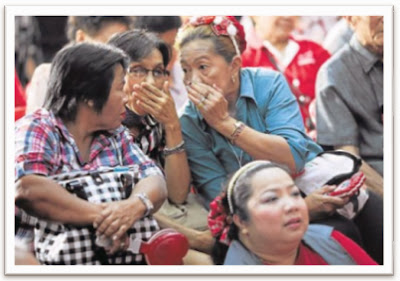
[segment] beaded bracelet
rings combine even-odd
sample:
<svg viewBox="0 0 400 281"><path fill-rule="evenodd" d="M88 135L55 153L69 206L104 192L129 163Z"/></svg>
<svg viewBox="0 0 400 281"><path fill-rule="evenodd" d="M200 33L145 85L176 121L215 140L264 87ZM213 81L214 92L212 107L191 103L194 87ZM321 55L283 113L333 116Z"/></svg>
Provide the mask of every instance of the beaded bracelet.
<svg viewBox="0 0 400 281"><path fill-rule="evenodd" d="M166 146L163 150L164 157L172 154L180 153L185 151L184 142L184 140L181 140L183 141L176 146L172 148L167 148Z"/></svg>
<svg viewBox="0 0 400 281"><path fill-rule="evenodd" d="M234 125L235 127L235 128L230 137L230 140L233 145L234 143L234 142L241 133L244 130L245 126L241 121L237 121L237 123L236 121Z"/></svg>

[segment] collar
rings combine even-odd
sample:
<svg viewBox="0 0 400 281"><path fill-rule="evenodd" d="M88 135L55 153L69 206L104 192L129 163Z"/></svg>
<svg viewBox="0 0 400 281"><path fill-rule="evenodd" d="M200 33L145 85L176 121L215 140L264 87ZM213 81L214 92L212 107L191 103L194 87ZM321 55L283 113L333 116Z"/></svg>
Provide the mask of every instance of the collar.
<svg viewBox="0 0 400 281"><path fill-rule="evenodd" d="M60 117L54 115L54 114L51 110L49 113L51 117L55 119L55 126L59 131L65 140L66 140L71 143L75 143L75 142L72 135L71 134L63 121ZM99 135L105 135L114 136L118 135L125 130L125 126L120 125L117 129L108 131L98 131Z"/></svg>
<svg viewBox="0 0 400 281"><path fill-rule="evenodd" d="M275 62L278 64L280 68L285 69L290 63L294 58L298 52L300 48L299 44L292 39L290 38L288 41L288 43L282 52L280 51L276 48L267 40L263 41L263 46L275 57L277 61Z"/></svg>
<svg viewBox="0 0 400 281"><path fill-rule="evenodd" d="M362 66L364 71L367 73L371 70L377 61L379 61L379 57L361 45L356 36L356 34L353 34L352 39L351 37L350 44L351 48L355 50L360 57L359 61Z"/></svg>

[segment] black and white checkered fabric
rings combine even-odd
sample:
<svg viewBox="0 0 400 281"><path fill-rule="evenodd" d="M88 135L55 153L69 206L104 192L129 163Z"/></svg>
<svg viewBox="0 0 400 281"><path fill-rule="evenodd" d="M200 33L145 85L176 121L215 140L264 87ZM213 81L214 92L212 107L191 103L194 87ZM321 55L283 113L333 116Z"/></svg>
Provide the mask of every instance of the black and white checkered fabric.
<svg viewBox="0 0 400 281"><path fill-rule="evenodd" d="M103 255L108 264L145 264L143 254L133 254L129 252L119 253L112 256L104 256L105 252L100 249L94 242L96 238L94 229L91 227L81 227L42 220L38 219L35 224L34 245L36 256L42 264L64 264L68 265L79 264L103 264L100 260L100 255ZM136 183L139 181L139 168L135 165L130 166L118 167L103 167L95 171L83 171L60 174L50 177L70 192L93 203L99 203L123 200L129 196ZM128 231L131 240L138 238L146 242L160 228L153 217L149 216L141 219L135 223ZM35 219L29 218L30 223L34 223Z"/></svg>

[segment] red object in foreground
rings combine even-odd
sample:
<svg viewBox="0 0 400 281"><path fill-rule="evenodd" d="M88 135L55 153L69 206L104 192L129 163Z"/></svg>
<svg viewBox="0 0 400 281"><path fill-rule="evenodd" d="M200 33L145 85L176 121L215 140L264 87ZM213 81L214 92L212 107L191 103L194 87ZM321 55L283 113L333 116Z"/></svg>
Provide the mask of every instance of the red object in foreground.
<svg viewBox="0 0 400 281"><path fill-rule="evenodd" d="M187 238L182 234L172 229L163 229L150 238L148 242L142 242L140 249L140 251L145 257L147 264L152 265L183 265L183 258L187 253L189 248L189 244Z"/></svg>

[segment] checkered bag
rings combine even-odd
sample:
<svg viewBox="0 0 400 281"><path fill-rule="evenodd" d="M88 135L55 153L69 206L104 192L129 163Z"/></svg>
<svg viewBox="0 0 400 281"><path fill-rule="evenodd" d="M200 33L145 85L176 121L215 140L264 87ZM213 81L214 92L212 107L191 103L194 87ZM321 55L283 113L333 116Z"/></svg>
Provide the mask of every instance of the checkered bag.
<svg viewBox="0 0 400 281"><path fill-rule="evenodd" d="M35 225L35 241L34 241L36 256L42 264L48 264L146 264L142 254L134 254L130 252L117 253L112 256L106 254L105 250L101 247L97 246L95 242L96 238L95 231L92 226L79 227L74 225L56 223L38 219ZM70 172L51 176L50 178L56 181L63 187L70 192L81 198L93 203L97 204L105 202L118 201L128 198L135 185L139 180L139 168L136 164L131 166L101 167L94 171L84 171ZM146 241L155 233L160 229L154 217L149 216L136 221L128 231L128 234L131 240L139 239Z"/></svg>

